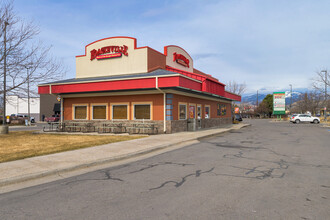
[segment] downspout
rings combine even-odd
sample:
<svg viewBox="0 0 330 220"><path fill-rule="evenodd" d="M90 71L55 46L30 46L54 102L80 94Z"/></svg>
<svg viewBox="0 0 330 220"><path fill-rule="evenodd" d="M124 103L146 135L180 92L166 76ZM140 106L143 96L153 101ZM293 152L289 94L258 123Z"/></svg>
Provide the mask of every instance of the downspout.
<svg viewBox="0 0 330 220"><path fill-rule="evenodd" d="M164 106L164 125L163 129L165 134L166 132L166 93L159 88L158 85L158 76L156 76L156 89L160 91L162 94L163 92L163 98L164 96L163 100Z"/></svg>
<svg viewBox="0 0 330 220"><path fill-rule="evenodd" d="M62 125L63 121L63 116L64 118L63 113L63 97L60 96L60 121Z"/></svg>

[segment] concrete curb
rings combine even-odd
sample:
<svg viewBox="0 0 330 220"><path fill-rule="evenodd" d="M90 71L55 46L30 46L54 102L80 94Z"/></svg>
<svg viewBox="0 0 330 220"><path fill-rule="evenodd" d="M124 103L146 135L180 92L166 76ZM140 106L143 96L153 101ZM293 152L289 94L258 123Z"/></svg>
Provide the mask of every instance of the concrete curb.
<svg viewBox="0 0 330 220"><path fill-rule="evenodd" d="M225 128L221 131L214 131L214 133L205 135L197 135L185 140L176 142L174 143L159 145L149 148L138 151L117 156L101 160L97 160L95 161L68 167L66 168L50 170L32 174L26 175L0 180L0 187L7 186L12 184L16 184L28 181L55 175L59 175L61 173L65 173L75 171L86 168L88 168L118 161L132 158L148 154L157 151L172 147L176 145L183 145L182 147L186 146L197 142L194 142L204 138L215 136L222 133L228 132L232 130L236 130L240 129L244 127L250 126L250 124L239 124L242 125L237 128Z"/></svg>

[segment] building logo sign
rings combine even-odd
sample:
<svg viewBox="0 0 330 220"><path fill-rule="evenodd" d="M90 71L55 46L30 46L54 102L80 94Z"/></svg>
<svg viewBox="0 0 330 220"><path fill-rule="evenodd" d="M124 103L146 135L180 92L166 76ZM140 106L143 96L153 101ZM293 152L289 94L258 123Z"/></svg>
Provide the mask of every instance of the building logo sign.
<svg viewBox="0 0 330 220"><path fill-rule="evenodd" d="M285 92L274 92L273 95L273 114L276 115L281 115L285 114Z"/></svg>
<svg viewBox="0 0 330 220"><path fill-rule="evenodd" d="M90 60L94 60L95 58L99 60L100 59L106 59L110 58L121 57L123 53L123 55L128 56L127 49L128 51L128 47L125 45L121 46L109 46L103 47L99 49L98 50L94 49L90 51L91 55L91 56Z"/></svg>
<svg viewBox="0 0 330 220"><path fill-rule="evenodd" d="M184 55L175 53L173 53L173 61L178 63L179 64L189 68L189 59L187 59Z"/></svg>

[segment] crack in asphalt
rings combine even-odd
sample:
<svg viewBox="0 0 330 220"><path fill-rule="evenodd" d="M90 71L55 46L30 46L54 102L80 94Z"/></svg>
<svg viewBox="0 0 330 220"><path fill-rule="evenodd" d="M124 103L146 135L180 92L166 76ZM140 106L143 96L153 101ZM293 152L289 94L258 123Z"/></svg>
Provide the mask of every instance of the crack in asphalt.
<svg viewBox="0 0 330 220"><path fill-rule="evenodd" d="M172 162L159 162L161 163L153 164L149 165L140 169L135 171L129 172L129 174L140 172L151 168L163 165L178 165L183 167L186 166L190 166L195 164L178 163Z"/></svg>
<svg viewBox="0 0 330 220"><path fill-rule="evenodd" d="M252 160L256 160L265 162L269 162L273 163L273 161L265 160L260 160L255 158L251 158L249 157L243 156L243 150L235 154L224 154L223 157L224 158L234 159L239 158L247 159ZM289 156L283 154L277 153L277 152L267 148L261 147L250 147L250 149L257 150L262 150L269 151L269 152L274 154L278 156L289 157ZM243 149L247 148L248 150L248 147L244 147L241 149Z"/></svg>
<svg viewBox="0 0 330 220"><path fill-rule="evenodd" d="M280 159L280 161L263 160L261 159L253 158L244 156L243 157L244 153L243 151L239 151L238 153L234 154L226 154L222 156L225 158L234 159L239 158L244 159L257 161L270 163L274 163L279 165L285 169L287 169L289 166L289 162L286 161L282 159ZM266 148L262 148L262 149L266 149L273 153L273 151Z"/></svg>
<svg viewBox="0 0 330 220"><path fill-rule="evenodd" d="M112 180L122 182L123 182L125 181L119 178L112 177L111 172L110 174L110 170L101 170L103 171L99 171L104 174L104 177L102 178L95 178L83 179L79 179L71 181L65 182L64 186L65 185L68 185L79 182L88 181L92 181L107 180L105 181L110 180Z"/></svg>
<svg viewBox="0 0 330 220"><path fill-rule="evenodd" d="M240 143L245 144L243 143L254 144L261 144L261 142L247 141L240 141ZM250 139L249 137L248 139Z"/></svg>
<svg viewBox="0 0 330 220"><path fill-rule="evenodd" d="M203 174L208 173L212 173L212 172L215 168L216 167L212 167L211 169L205 171L199 170L197 170L193 173L187 175L183 177L181 177L181 181L175 181L173 180L167 181L163 183L159 186L154 188L150 188L149 191L150 191L162 188L168 184L171 183L173 183L176 188L180 187L181 186L186 182L187 178L192 176L199 177Z"/></svg>
<svg viewBox="0 0 330 220"><path fill-rule="evenodd" d="M123 180L118 178L115 178L111 176L110 171L106 171L105 173L106 179L103 180L114 180L118 181L123 182Z"/></svg>
<svg viewBox="0 0 330 220"><path fill-rule="evenodd" d="M263 150L268 151L276 155L280 156L289 157L288 155L282 154L279 153L271 149L264 147L253 147L238 145L229 144L228 142L223 142L217 143L206 141L204 141L204 143L208 143L213 145L214 146L222 148L242 149L260 150ZM255 142L255 143L252 141L240 141L240 143L253 144L261 144L261 142ZM225 155L224 157L226 157Z"/></svg>
<svg viewBox="0 0 330 220"><path fill-rule="evenodd" d="M252 147L237 145L229 145L217 144L213 144L216 145L218 147L230 148L237 149L247 149L258 150L262 150L269 151L269 152L274 154L278 156L290 157L288 155L282 154L279 153L271 149L263 147ZM227 155L232 155L230 154L225 154L224 156L226 159Z"/></svg>
<svg viewBox="0 0 330 220"><path fill-rule="evenodd" d="M218 144L214 144L218 147L226 148L241 149L250 149L257 150L261 148L259 147L250 147L238 145L228 145Z"/></svg>
<svg viewBox="0 0 330 220"><path fill-rule="evenodd" d="M275 175L272 173L276 170L288 169L287 168L289 167L283 168L282 169L280 165L279 168L274 168L262 169L258 169L262 167L263 166L259 166L251 168L246 168L234 166L231 167L244 170L247 170L247 172L245 172L245 175L254 174L262 174L252 177L261 180L262 180L269 177L272 178L283 178L285 174L286 173L282 173L281 175Z"/></svg>
<svg viewBox="0 0 330 220"><path fill-rule="evenodd" d="M89 181L108 180L112 180L122 182L124 182L124 180L119 178L113 177L110 172L110 170L101 170L103 171L98 171L104 174L103 178L94 178L82 179L78 179L71 181L66 182L64 185L68 185L79 182L85 181ZM181 167L193 165L195 164L180 163L170 162L160 162L160 163L148 165L148 166L135 171L129 172L128 174L138 173L139 172L155 167L162 165L174 165L183 166ZM197 173L196 175L201 175Z"/></svg>
<svg viewBox="0 0 330 220"><path fill-rule="evenodd" d="M287 155L279 153L271 149L263 147L252 147L236 145L232 145L222 142L221 144L217 143L212 143L214 147L214 145L218 147L237 149L242 149L236 153L224 154L222 158L235 159L244 159L274 164L278 165L276 167L264 168L262 169L263 166L256 166L251 168L232 166L233 168L245 170L244 175L229 174L223 173L216 173L216 175L229 176L233 177L248 178L253 178L261 180L268 178L282 178L285 176L285 172L278 174L274 174L274 170L284 170L289 168L289 163L282 159L278 161L267 160L244 156L246 152L251 152L251 150L260 151L265 151L271 153L275 155L284 157L288 157ZM248 143L253 144L253 141L241 141L241 143ZM256 176L250 176L254 174Z"/></svg>
<svg viewBox="0 0 330 220"><path fill-rule="evenodd" d="M257 172L262 174L263 175L253 176L235 175L234 174L216 173L214 174L217 176L224 176L240 178L251 179L263 180L267 178L283 178L285 175L285 173L283 173L280 175L275 175L271 173L275 170L274 168L270 168L270 169L262 171L257 170L259 171Z"/></svg>
<svg viewBox="0 0 330 220"><path fill-rule="evenodd" d="M285 160L281 159L280 162L275 161L265 160L254 158L243 156L243 150L235 154L227 154L223 155L224 158L235 159L240 158L250 160L265 162L270 163L279 163ZM320 168L330 168L330 166L328 165L319 165L304 163L293 162L289 162L285 161L286 165L287 166L291 165L304 166ZM280 154L275 151L271 150L267 148L258 148L261 150L266 150L270 152L279 156L282 156L289 157L289 156L282 154Z"/></svg>
<svg viewBox="0 0 330 220"><path fill-rule="evenodd" d="M330 165L319 165L304 163L293 163L295 162L291 163L292 165L303 166L311 167L318 168L330 168Z"/></svg>

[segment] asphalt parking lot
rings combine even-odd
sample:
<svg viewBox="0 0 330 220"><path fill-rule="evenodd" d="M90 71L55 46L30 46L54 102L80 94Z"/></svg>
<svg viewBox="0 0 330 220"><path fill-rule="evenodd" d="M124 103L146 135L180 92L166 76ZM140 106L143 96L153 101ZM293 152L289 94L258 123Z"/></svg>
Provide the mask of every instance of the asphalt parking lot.
<svg viewBox="0 0 330 220"><path fill-rule="evenodd" d="M244 120L245 123L251 123L251 126L212 137L201 139L199 143L139 161L115 167L111 167L81 175L0 195L0 219L188 219L328 219L330 215L330 137L329 128L324 127L320 124L294 124L287 122L272 122L268 120Z"/></svg>

